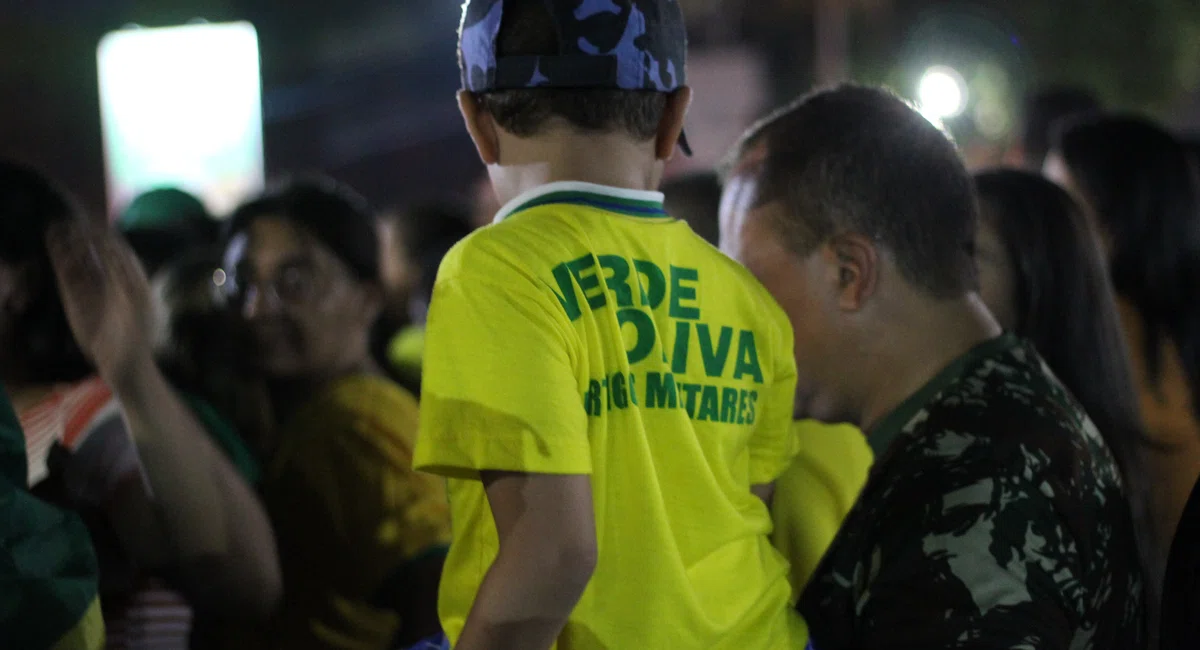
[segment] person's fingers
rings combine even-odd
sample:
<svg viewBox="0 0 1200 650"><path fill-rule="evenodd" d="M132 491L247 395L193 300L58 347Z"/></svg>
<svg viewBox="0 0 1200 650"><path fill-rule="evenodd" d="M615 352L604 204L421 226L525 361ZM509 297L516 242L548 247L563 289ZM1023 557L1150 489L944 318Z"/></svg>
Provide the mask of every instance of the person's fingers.
<svg viewBox="0 0 1200 650"><path fill-rule="evenodd" d="M82 228L76 224L58 223L52 225L47 234L46 240L48 253L60 288L64 293L88 290L93 291L101 290L104 286L105 270L95 243Z"/></svg>

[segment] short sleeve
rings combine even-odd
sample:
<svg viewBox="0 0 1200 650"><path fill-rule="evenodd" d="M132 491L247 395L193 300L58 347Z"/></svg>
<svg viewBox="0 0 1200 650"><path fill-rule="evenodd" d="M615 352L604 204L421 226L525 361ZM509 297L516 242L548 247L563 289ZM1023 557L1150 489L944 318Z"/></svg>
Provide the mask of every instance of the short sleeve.
<svg viewBox="0 0 1200 650"><path fill-rule="evenodd" d="M422 414L415 460L417 468L457 478L474 478L481 469L551 474L590 474L592 469L586 417L576 371L578 337L552 292L521 273L501 268L494 273L456 273L438 279L427 323L422 394Z"/></svg>
<svg viewBox="0 0 1200 650"><path fill-rule="evenodd" d="M780 476L793 460L798 450L797 439L793 432L793 421L797 373L793 352L793 340L791 328L785 317L781 316L780 329L772 342L771 350L773 371L770 381L758 398L756 427L750 442L750 481L755 485L772 483Z"/></svg>
<svg viewBox="0 0 1200 650"><path fill-rule="evenodd" d="M1065 529L1050 500L1022 480L997 483L988 478L946 494L931 494L891 510L876 533L869 567L860 567L866 579L856 605L861 617L864 648L925 648L968 647L981 650L1032 647L1050 650L1070 648L1080 621L1075 600L1084 590L1079 569L1077 544Z"/></svg>

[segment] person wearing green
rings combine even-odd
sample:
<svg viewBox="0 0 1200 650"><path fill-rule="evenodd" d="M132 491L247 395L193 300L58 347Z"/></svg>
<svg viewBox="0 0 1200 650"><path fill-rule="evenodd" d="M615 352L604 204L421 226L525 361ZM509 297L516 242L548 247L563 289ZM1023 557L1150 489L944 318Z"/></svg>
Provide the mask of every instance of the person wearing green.
<svg viewBox="0 0 1200 650"><path fill-rule="evenodd" d="M24 436L7 395L0 391L0 647L63 650L98 650L103 647L105 638L97 587L98 565L88 532L78 516L43 503L27 491L27 467Z"/></svg>

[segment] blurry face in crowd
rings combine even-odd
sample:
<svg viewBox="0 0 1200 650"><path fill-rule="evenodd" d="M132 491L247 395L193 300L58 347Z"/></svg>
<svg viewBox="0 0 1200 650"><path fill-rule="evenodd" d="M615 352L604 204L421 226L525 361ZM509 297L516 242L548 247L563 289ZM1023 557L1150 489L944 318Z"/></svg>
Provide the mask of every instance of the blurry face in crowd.
<svg viewBox="0 0 1200 650"><path fill-rule="evenodd" d="M379 224L379 237L381 249L380 257L381 273L385 295L384 300L384 310L397 318L407 318L409 301L416 282L417 271L409 253L402 228L395 217L380 219Z"/></svg>
<svg viewBox="0 0 1200 650"><path fill-rule="evenodd" d="M795 408L795 417L838 422L841 409L829 378L836 377L845 364L839 354L837 299L830 291L830 268L823 250L819 248L806 255L799 255L788 248L774 225L786 208L782 202L771 202L757 207L757 180L751 172L734 175L727 183L720 210L721 250L744 265L774 297L787 314L793 326L796 364L799 372Z"/></svg>
<svg viewBox="0 0 1200 650"><path fill-rule="evenodd" d="M1011 331L1017 324L1015 285L1016 271L1006 245L992 219L988 218L986 206L978 227L976 247L976 259L979 272L982 299L1002 327Z"/></svg>
<svg viewBox="0 0 1200 650"><path fill-rule="evenodd" d="M231 240L225 252L226 292L231 308L240 313L252 355L262 371L277 377L332 374L354 368L365 362L365 346L354 344L365 340L366 332L378 313L379 299L376 289L358 281L344 263L315 238L280 217L263 217L257 219L244 231Z"/></svg>

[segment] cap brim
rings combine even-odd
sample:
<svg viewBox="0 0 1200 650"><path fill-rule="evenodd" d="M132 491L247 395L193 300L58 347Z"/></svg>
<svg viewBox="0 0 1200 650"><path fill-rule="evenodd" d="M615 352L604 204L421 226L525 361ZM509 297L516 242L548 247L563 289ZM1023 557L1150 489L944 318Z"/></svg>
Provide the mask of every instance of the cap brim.
<svg viewBox="0 0 1200 650"><path fill-rule="evenodd" d="M680 150L688 157L692 157L693 155L692 149L686 135L686 131L681 131L678 143Z"/></svg>

